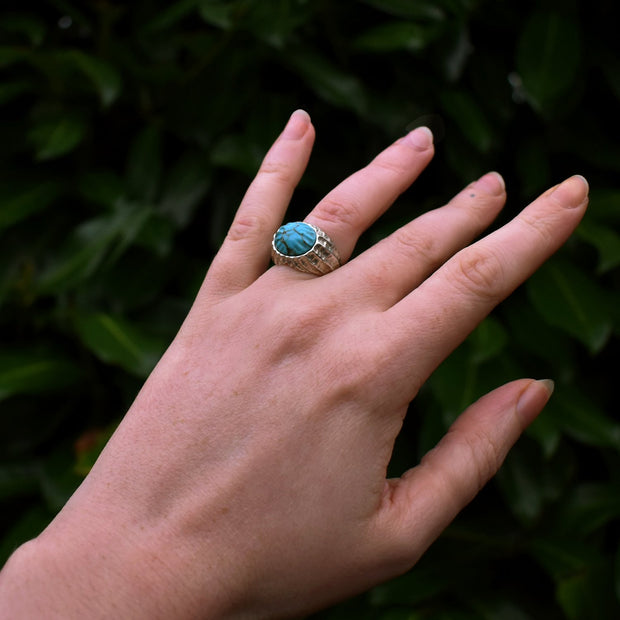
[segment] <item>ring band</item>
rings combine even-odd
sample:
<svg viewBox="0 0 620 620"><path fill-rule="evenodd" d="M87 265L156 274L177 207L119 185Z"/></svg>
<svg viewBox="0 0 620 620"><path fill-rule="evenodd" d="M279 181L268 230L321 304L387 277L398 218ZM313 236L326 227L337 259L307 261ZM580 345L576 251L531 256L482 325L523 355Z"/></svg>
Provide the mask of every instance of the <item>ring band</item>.
<svg viewBox="0 0 620 620"><path fill-rule="evenodd" d="M318 275L323 275L332 271L341 265L338 252L329 236L323 231L314 225L303 222L290 222L280 227L273 236L272 245L272 260L277 265L285 265L300 271Z"/></svg>

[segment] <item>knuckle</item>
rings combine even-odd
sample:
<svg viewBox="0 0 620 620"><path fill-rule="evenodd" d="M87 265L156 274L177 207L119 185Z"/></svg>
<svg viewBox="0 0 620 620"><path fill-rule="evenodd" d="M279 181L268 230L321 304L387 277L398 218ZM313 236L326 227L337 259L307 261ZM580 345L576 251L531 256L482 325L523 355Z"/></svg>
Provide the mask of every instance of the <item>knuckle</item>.
<svg viewBox="0 0 620 620"><path fill-rule="evenodd" d="M290 184L292 180L292 169L289 163L285 161L273 159L266 159L262 164L257 175L259 177L266 177L279 184L286 185Z"/></svg>
<svg viewBox="0 0 620 620"><path fill-rule="evenodd" d="M498 296L503 278L503 269L502 264L497 255L491 252L483 252L469 248L459 253L452 269L451 278L453 284L467 293L483 299L495 300Z"/></svg>
<svg viewBox="0 0 620 620"><path fill-rule="evenodd" d="M349 197L344 201L328 196L318 204L313 216L320 220L329 224L333 224L351 226L356 226L360 218L360 206L356 199Z"/></svg>
<svg viewBox="0 0 620 620"><path fill-rule="evenodd" d="M261 236L266 227L266 222L261 218L254 215L239 215L234 220L229 229L227 237L232 241L246 240L251 236Z"/></svg>
<svg viewBox="0 0 620 620"><path fill-rule="evenodd" d="M403 175L407 170L400 160L396 160L387 156L387 153L379 156L370 164L373 168L383 171L393 176L399 177Z"/></svg>
<svg viewBox="0 0 620 620"><path fill-rule="evenodd" d="M557 223L547 218L537 217L532 217L528 212L522 212L519 217L524 224L536 234L539 236L545 245L553 241L557 227Z"/></svg>
<svg viewBox="0 0 620 620"><path fill-rule="evenodd" d="M438 262L440 253L437 237L427 234L417 234L412 230L405 228L396 233L395 238L397 246L397 251L402 252L405 256L415 258L420 258L427 263L434 264Z"/></svg>
<svg viewBox="0 0 620 620"><path fill-rule="evenodd" d="M478 431L466 435L463 439L464 448L470 453L470 457L475 466L477 476L475 480L476 487L475 492L480 491L496 472L503 461L503 457L500 448L494 440L492 436L479 429Z"/></svg>

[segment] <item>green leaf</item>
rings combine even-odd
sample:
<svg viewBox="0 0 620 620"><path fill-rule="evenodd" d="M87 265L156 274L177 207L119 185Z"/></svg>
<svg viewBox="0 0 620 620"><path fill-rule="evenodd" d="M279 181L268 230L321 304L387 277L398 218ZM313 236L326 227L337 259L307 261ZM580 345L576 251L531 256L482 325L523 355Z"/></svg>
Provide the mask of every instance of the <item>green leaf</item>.
<svg viewBox="0 0 620 620"><path fill-rule="evenodd" d="M32 82L24 80L0 83L0 105L3 105L12 101L21 95L34 89L34 86Z"/></svg>
<svg viewBox="0 0 620 620"><path fill-rule="evenodd" d="M123 195L124 189L124 184L122 179L111 169L103 169L101 170L89 170L84 175L79 178L77 185L81 195L88 201L107 208L112 208L118 205Z"/></svg>
<svg viewBox="0 0 620 620"><path fill-rule="evenodd" d="M217 166L229 168L241 171L250 177L255 173L258 168L265 153L263 148L256 143L248 140L246 136L232 134L223 137L211 150L211 163Z"/></svg>
<svg viewBox="0 0 620 620"><path fill-rule="evenodd" d="M50 512L41 506L38 505L21 514L20 513L19 518L14 517L10 528L4 533L3 538L0 542L0 566L4 563L15 550L18 546L40 534L43 529L48 525L54 515Z"/></svg>
<svg viewBox="0 0 620 620"><path fill-rule="evenodd" d="M573 534L589 534L607 525L620 520L620 497L617 484L607 483L583 483L571 489L570 494L560 508L557 519L559 533L565 532L569 535Z"/></svg>
<svg viewBox="0 0 620 620"><path fill-rule="evenodd" d="M494 358L500 354L508 342L508 335L500 322L495 317L488 317L477 326L468 339L472 347L471 363L478 364Z"/></svg>
<svg viewBox="0 0 620 620"><path fill-rule="evenodd" d="M620 235L607 225L597 223L590 219L582 221L576 232L578 236L595 247L599 254L599 262L598 269L600 273L604 273L620 265Z"/></svg>
<svg viewBox="0 0 620 620"><path fill-rule="evenodd" d="M38 286L40 293L56 293L74 287L90 277L103 266L113 264L138 237L152 216L152 207L120 201L114 211L98 218L86 221L77 228L69 239L53 258L50 263L39 275Z"/></svg>
<svg viewBox="0 0 620 620"><path fill-rule="evenodd" d="M467 139L476 149L482 153L486 152L490 149L494 139L494 131L476 100L468 93L464 91L445 91L441 97L441 104L447 115L451 118Z"/></svg>
<svg viewBox="0 0 620 620"><path fill-rule="evenodd" d="M15 497L31 495L36 491L38 486L37 469L36 464L30 463L1 464L0 465L0 501Z"/></svg>
<svg viewBox="0 0 620 620"><path fill-rule="evenodd" d="M555 259L545 264L526 284L528 295L533 304L542 317L550 324L562 329L582 342L593 353L599 352L605 345L611 333L612 322L607 310L603 292L593 280L580 269L566 261Z"/></svg>
<svg viewBox="0 0 620 620"><path fill-rule="evenodd" d="M115 101L120 93L122 85L120 75L114 67L105 61L77 50L73 50L63 53L65 57L71 61L93 84L97 90L103 107L108 107Z"/></svg>
<svg viewBox="0 0 620 620"><path fill-rule="evenodd" d="M0 46L0 69L16 63L30 58L31 54L28 50L18 47Z"/></svg>
<svg viewBox="0 0 620 620"><path fill-rule="evenodd" d="M162 339L148 334L137 325L121 317L102 313L78 317L76 324L77 331L84 345L94 353L103 362L119 366L131 373L141 377L147 377L165 350L166 343Z"/></svg>
<svg viewBox="0 0 620 620"><path fill-rule="evenodd" d="M423 19L435 21L440 21L446 18L445 11L440 7L441 3L434 0L417 0L413 2L410 0L363 0L363 2L385 13L407 19Z"/></svg>
<svg viewBox="0 0 620 620"><path fill-rule="evenodd" d="M75 363L59 354L51 352L25 351L0 351L0 400L18 394L28 394L62 390L75 383L79 378L81 374Z"/></svg>
<svg viewBox="0 0 620 620"><path fill-rule="evenodd" d="M530 439L521 441L512 449L497 476L498 485L513 515L523 523L530 526L540 518L549 505L553 503L569 485L575 472L576 467L571 451L558 449L553 456L549 458L542 454L540 447Z"/></svg>
<svg viewBox="0 0 620 620"><path fill-rule="evenodd" d="M228 0L202 0L199 9L199 13L202 19L207 23L218 27L224 30L230 30L234 23L234 17L238 10L237 4Z"/></svg>
<svg viewBox="0 0 620 620"><path fill-rule="evenodd" d="M439 31L435 28L411 22L389 22L374 27L358 36L354 42L355 47L361 50L376 52L388 52L401 49L411 52L417 52L427 47L429 43L435 39Z"/></svg>
<svg viewBox="0 0 620 620"><path fill-rule="evenodd" d="M545 409L545 416L553 420L556 426L564 432L584 444L600 447L610 447L620 451L620 424L603 411L584 393L574 386L566 385L557 385L553 397Z"/></svg>
<svg viewBox="0 0 620 620"><path fill-rule="evenodd" d="M46 31L45 23L32 15L15 13L4 15L0 18L0 29L9 32L17 33L24 36L30 45L35 46L41 45L45 37Z"/></svg>
<svg viewBox="0 0 620 620"><path fill-rule="evenodd" d="M47 208L60 195L60 187L57 181L48 181L36 182L32 181L25 183L12 183L0 185L0 231Z"/></svg>
<svg viewBox="0 0 620 620"><path fill-rule="evenodd" d="M61 157L76 148L85 137L87 126L82 119L73 115L65 114L55 118L39 121L30 131L28 137L35 149L37 160L42 161Z"/></svg>
<svg viewBox="0 0 620 620"><path fill-rule="evenodd" d="M84 477L88 474L94 465L104 447L116 429L117 424L114 424L104 429L92 429L84 433L76 442L76 461L74 469L77 474Z"/></svg>
<svg viewBox="0 0 620 620"><path fill-rule="evenodd" d="M610 576L609 569L601 563L580 574L573 575L561 581L557 588L557 598L568 620L589 620L595 618L617 618L620 614L620 608L614 599Z"/></svg>
<svg viewBox="0 0 620 620"><path fill-rule="evenodd" d="M300 74L306 82L309 88L315 92L318 97L335 106L347 109L351 109L361 115L365 114L367 107L367 98L361 81L355 76L345 72L325 58L314 52L304 51L298 51L288 55L287 59Z"/></svg>
<svg viewBox="0 0 620 620"><path fill-rule="evenodd" d="M212 181L211 165L202 154L186 154L173 166L164 181L160 200L156 208L157 212L174 222L178 228L183 228L188 224L197 207L208 191Z"/></svg>
<svg viewBox="0 0 620 620"><path fill-rule="evenodd" d="M135 139L130 149L127 162L126 182L129 198L136 198L146 203L153 202L158 192L161 180L162 168L162 139L161 132L158 127L151 125L142 130Z"/></svg>
<svg viewBox="0 0 620 620"><path fill-rule="evenodd" d="M530 103L536 109L541 111L555 103L573 84L577 78L581 63L581 54L580 33L576 20L560 13L544 12L535 12L528 21L519 41L516 62L518 71Z"/></svg>
<svg viewBox="0 0 620 620"><path fill-rule="evenodd" d="M157 32L169 28L196 10L206 0L181 0L173 3L161 13L155 16L146 24L145 29L151 32Z"/></svg>
<svg viewBox="0 0 620 620"><path fill-rule="evenodd" d="M601 557L592 546L574 538L566 539L554 535L531 539L528 545L528 552L541 564L549 575L557 581L564 579L572 575L582 573L586 570L588 566L597 563Z"/></svg>

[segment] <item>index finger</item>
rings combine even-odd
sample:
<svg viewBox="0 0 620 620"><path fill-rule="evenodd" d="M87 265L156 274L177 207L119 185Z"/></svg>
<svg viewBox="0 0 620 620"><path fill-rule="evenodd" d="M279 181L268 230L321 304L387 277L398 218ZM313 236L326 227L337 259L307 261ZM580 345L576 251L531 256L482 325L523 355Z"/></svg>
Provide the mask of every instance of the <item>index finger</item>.
<svg viewBox="0 0 620 620"><path fill-rule="evenodd" d="M524 281L565 242L581 220L588 202L588 183L582 176L574 176L539 197L510 222L474 244L460 251L410 294L386 312L387 328L394 339L393 343L404 357L403 367L415 368L415 372L421 374L413 381L419 386L445 357L462 342L465 338L490 311Z"/></svg>

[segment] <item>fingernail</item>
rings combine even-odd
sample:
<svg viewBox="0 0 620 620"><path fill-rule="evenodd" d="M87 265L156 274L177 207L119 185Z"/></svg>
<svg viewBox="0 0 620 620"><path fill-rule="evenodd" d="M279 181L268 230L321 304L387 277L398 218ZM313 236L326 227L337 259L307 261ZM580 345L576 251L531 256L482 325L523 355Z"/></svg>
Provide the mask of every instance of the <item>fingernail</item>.
<svg viewBox="0 0 620 620"><path fill-rule="evenodd" d="M475 182L475 186L481 189L486 193L490 195L500 195L504 193L505 189L505 183L503 177L497 172L493 171L486 174Z"/></svg>
<svg viewBox="0 0 620 620"><path fill-rule="evenodd" d="M554 390L554 381L549 379L532 381L520 396L516 406L518 414L523 418L526 426L533 422L550 398Z"/></svg>
<svg viewBox="0 0 620 620"><path fill-rule="evenodd" d="M405 136L405 140L409 141L417 150L423 151L429 148L433 142L433 135L430 129L424 125L415 129Z"/></svg>
<svg viewBox="0 0 620 620"><path fill-rule="evenodd" d="M309 114L305 111L300 109L293 112L282 134L283 138L294 140L300 139L306 132L311 120Z"/></svg>
<svg viewBox="0 0 620 620"><path fill-rule="evenodd" d="M566 208L575 208L581 206L588 197L589 187L587 180L582 175L574 175L558 185L552 193L555 199L563 203Z"/></svg>

